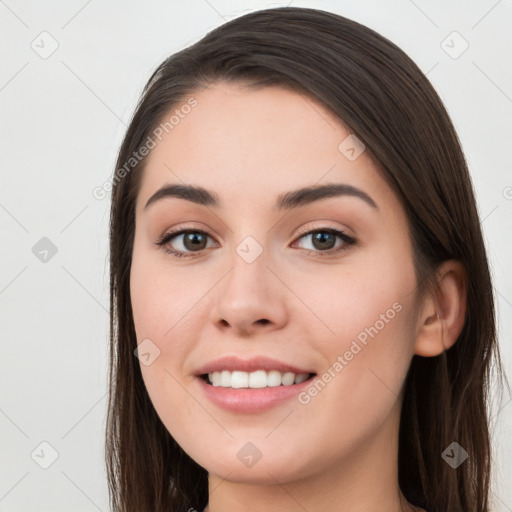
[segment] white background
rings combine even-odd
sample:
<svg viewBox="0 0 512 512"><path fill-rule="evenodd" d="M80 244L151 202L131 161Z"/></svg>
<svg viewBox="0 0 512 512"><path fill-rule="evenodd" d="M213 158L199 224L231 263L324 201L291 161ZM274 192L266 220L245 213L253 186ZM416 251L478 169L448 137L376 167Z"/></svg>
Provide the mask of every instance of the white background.
<svg viewBox="0 0 512 512"><path fill-rule="evenodd" d="M96 200L91 191L111 179L117 151L143 85L159 62L228 20L254 10L291 4L287 2L208 0L134 2L83 0L45 2L0 0L2 65L0 69L1 151L0 225L2 234L0 276L1 340L1 367L0 430L1 436L0 511L108 511L108 500L103 455L103 438L106 406L108 338L108 199ZM386 1L296 1L290 5L315 7L345 15L372 28L398 44L427 75L445 103L457 129L470 166L495 282L501 350L508 374L512 374L512 286L508 266L512 260L510 236L512 205L511 147L512 141L511 0L447 1L406 0ZM498 473L493 491L493 512L512 511L512 404L506 391L496 423L494 445ZM455 30L470 44L456 60L446 53L441 43ZM57 247L57 254L42 263L31 249L45 236ZM59 44L55 52L45 60L31 46L50 48L52 38ZM51 462L51 448L39 444L45 440L59 455L49 469L43 469L34 461ZM461 50L461 38L449 44Z"/></svg>

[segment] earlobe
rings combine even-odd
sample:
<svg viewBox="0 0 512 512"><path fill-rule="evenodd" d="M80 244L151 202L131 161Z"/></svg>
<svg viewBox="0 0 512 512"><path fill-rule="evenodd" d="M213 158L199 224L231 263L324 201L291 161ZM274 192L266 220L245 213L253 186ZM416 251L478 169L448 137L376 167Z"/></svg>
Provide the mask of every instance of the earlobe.
<svg viewBox="0 0 512 512"><path fill-rule="evenodd" d="M462 264L455 260L450 260L443 263L438 270L438 286L433 296L425 299L423 310L418 319L417 336L414 349L414 354L426 357L434 357L453 346L461 332L464 325L466 309L466 273Z"/></svg>

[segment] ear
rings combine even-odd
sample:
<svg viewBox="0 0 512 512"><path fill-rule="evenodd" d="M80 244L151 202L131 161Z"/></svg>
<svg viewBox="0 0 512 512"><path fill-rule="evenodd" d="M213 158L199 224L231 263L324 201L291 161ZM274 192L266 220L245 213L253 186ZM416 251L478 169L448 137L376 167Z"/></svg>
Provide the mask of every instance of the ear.
<svg viewBox="0 0 512 512"><path fill-rule="evenodd" d="M439 355L444 351L450 348L456 341L463 327L465 318L467 294L465 269L461 263L455 260L447 260L437 270L438 286L433 297L426 296L422 311L418 318L417 335L413 353L425 357L431 357Z"/></svg>

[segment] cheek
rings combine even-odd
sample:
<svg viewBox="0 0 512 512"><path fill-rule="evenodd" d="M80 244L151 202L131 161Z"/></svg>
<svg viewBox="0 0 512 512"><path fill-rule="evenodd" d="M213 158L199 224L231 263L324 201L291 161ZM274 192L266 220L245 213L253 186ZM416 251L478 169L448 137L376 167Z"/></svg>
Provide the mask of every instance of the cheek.
<svg viewBox="0 0 512 512"><path fill-rule="evenodd" d="M381 384L398 394L413 354L415 306L415 276L414 267L407 251L389 246L376 253L361 253L350 265L342 266L334 272L330 270L322 276L318 274L298 291L298 296L308 297L308 305L318 318L314 321L317 333L315 337L316 349L323 353L326 369L337 375L344 375L344 379L338 379L338 384L355 396L362 398L366 394L369 398Z"/></svg>
<svg viewBox="0 0 512 512"><path fill-rule="evenodd" d="M142 373L151 397L158 401L159 396L165 401L169 401L169 396L174 397L179 396L180 386L172 377L180 381L186 377L186 366L187 358L194 345L194 340L200 339L200 332L207 317L204 313L204 297L211 287L206 274L202 276L202 271L189 267L184 271L177 271L170 268L160 253L136 243L134 249L130 277L130 291L134 325L138 344L149 338L158 356L149 366L141 365Z"/></svg>
<svg viewBox="0 0 512 512"><path fill-rule="evenodd" d="M136 246L133 254L130 278L130 285L131 301L135 327L138 342L146 338L154 339L155 343L159 345L160 350L164 351L175 330L183 330L183 324L187 322L191 307L198 301L197 295L200 289L191 282L191 275L180 272L170 272L162 263L162 258L156 253L145 250ZM162 343L166 339L167 343Z"/></svg>
<svg viewBox="0 0 512 512"><path fill-rule="evenodd" d="M153 254L136 243L133 254L130 276L130 290L135 332L140 351L150 352L150 362L140 358L141 371L148 392L156 408L178 392L177 383L173 378L180 378L176 371L184 360L183 345L172 341L178 338L178 333L186 322L186 315L180 323L180 318L184 316L187 306L190 310L191 299L187 295L189 289L176 282L176 276L171 277L161 268Z"/></svg>
<svg viewBox="0 0 512 512"><path fill-rule="evenodd" d="M322 328L327 338L330 330L333 339L352 339L376 324L377 331L390 331L400 324L405 315L401 311L414 299L415 277L413 265L407 258L397 256L392 250L382 251L377 255L368 254L354 255L354 261L337 269L323 269L317 273L313 279L308 279L301 289L296 287L299 296L307 297L307 303L326 327Z"/></svg>
<svg viewBox="0 0 512 512"><path fill-rule="evenodd" d="M186 386L182 369L189 350L187 337L197 328L191 321L191 308L197 301L197 287L191 286L190 277L186 278L178 272L166 272L158 256L135 245L130 276L130 291L135 330L138 344L150 342L150 350L152 361L146 365L141 358L140 366L143 379L149 396L158 415L170 430L176 433L182 423L186 425L193 421L193 404L183 386ZM168 412L177 408L181 414L173 415Z"/></svg>

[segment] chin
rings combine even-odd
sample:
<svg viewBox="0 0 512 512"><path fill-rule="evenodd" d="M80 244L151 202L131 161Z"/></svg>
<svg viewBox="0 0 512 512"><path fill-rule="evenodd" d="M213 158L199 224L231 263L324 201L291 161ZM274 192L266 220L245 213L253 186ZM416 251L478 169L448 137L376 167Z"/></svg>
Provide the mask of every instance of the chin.
<svg viewBox="0 0 512 512"><path fill-rule="evenodd" d="M228 481L236 483L271 485L275 485L277 482L284 483L303 478L310 474L311 466L304 461L300 461L292 454L286 455L282 452L268 454L262 453L260 458L254 462L243 462L244 456L243 452L239 457L235 451L230 456L226 456L226 451L223 451L213 458L211 453L204 457L198 457L194 459L200 465L207 470L209 474L214 474Z"/></svg>

